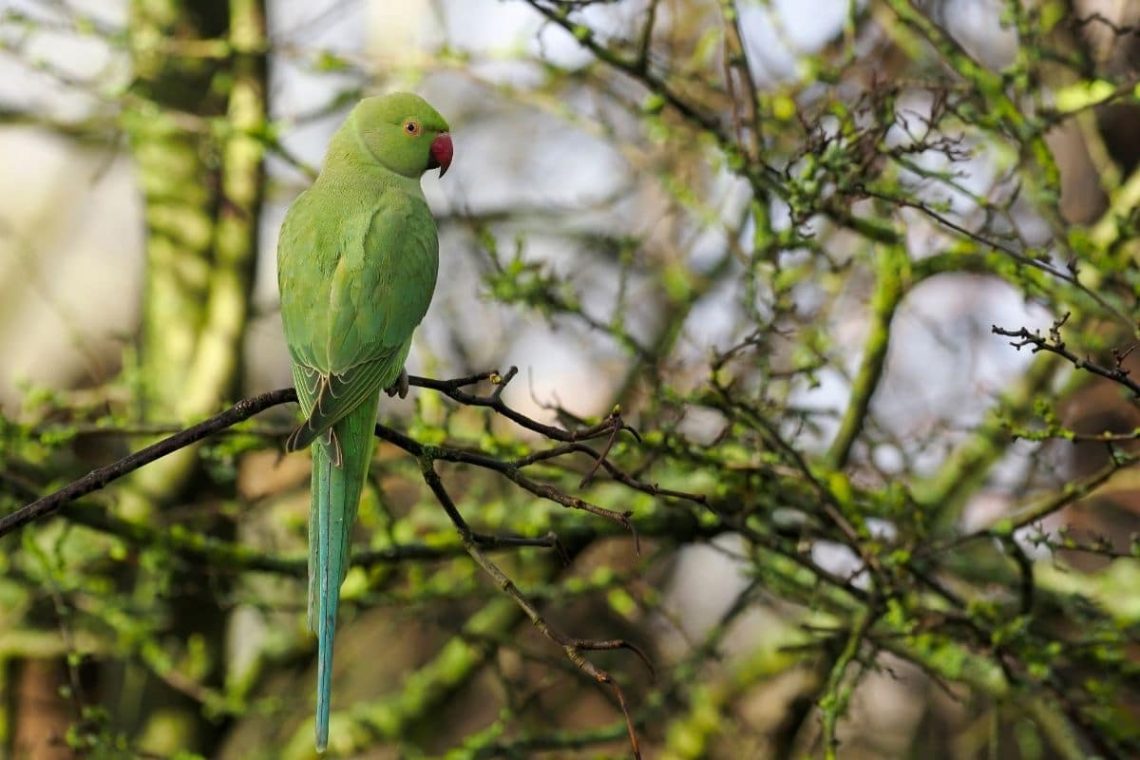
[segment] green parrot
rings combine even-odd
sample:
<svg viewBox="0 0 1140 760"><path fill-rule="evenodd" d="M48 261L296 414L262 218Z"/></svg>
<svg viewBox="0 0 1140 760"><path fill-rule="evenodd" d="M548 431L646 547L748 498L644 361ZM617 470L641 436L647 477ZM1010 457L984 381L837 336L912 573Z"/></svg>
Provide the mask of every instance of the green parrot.
<svg viewBox="0 0 1140 760"><path fill-rule="evenodd" d="M328 740L333 643L340 588L348 567L350 534L373 449L377 405L381 389L404 396L408 388L404 365L413 333L429 306L437 279L438 245L436 226L419 184L423 173L437 167L442 177L451 163L453 149L447 123L436 110L415 94L398 93L361 100L332 139L323 168L314 184L294 201L283 220L278 249L278 280L284 332L291 357L294 383L305 420L286 440L287 451L312 448L308 607L309 626L318 636L316 747L323 752Z"/></svg>

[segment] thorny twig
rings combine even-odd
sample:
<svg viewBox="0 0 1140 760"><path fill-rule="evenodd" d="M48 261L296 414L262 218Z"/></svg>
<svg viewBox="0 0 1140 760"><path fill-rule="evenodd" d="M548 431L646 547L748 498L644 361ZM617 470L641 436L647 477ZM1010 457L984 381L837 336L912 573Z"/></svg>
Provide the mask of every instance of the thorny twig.
<svg viewBox="0 0 1140 760"><path fill-rule="evenodd" d="M112 482L154 461L240 423L267 409L297 400L294 389L287 388L268 392L239 401L227 410L198 424L180 431L115 462L96 469L66 486L0 518L0 537L33 521L53 515L64 505L103 488ZM438 391L461 404L489 408L522 426L548 438L572 444L549 453L548 458L572 451L583 451L599 459L605 457L581 442L609 435L615 430L628 430L637 435L615 412L595 425L573 431L540 423L508 406L501 399L502 386L518 371L512 368L505 376L490 372L449 380L439 380L412 376L409 385ZM433 457L443 460L471 464L502 473L531 493L571 508L580 509L611 519L632 531L629 515L608 510L533 481L519 472L525 465L540 458L507 462L483 454L447 447L433 447ZM378 424L377 435L418 456L422 448L418 442L391 428ZM473 394L462 389L486 380L494 380L499 387L489 397ZM617 478L621 472L606 461L598 464ZM642 490L653 491L652 487L642 483Z"/></svg>
<svg viewBox="0 0 1140 760"><path fill-rule="evenodd" d="M1132 351L1134 346L1124 350L1113 350L1114 366L1108 367L1094 362L1088 358L1082 358L1068 349L1059 332L1071 315L1067 311L1062 317L1054 321L1045 336L1038 331L1031 331L1024 327L1017 330L1011 330L992 325L990 330L994 334L1011 338L1010 345L1018 349L1029 346L1034 354L1043 351L1061 356L1076 367L1117 383L1129 389L1135 397L1140 398L1140 384L1130 377L1130 371L1123 367L1123 362Z"/></svg>

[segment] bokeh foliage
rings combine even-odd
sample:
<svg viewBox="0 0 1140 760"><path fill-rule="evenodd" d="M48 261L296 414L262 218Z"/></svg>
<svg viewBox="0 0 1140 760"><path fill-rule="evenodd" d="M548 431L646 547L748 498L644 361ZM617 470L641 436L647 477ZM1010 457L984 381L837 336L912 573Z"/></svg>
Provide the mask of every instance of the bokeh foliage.
<svg viewBox="0 0 1140 760"><path fill-rule="evenodd" d="M1136 18L1105 16L1097 4L1046 0L850 2L830 39L798 47L770 3L746 1L515 2L539 23L537 41L486 57L445 36L400 76L420 78L461 135L516 120L604 145L618 167L612 189L585 202L470 203L439 212L445 250L464 262L441 288L443 323L424 363L441 378L506 368L509 351L471 336L481 328L504 339L525 324L547 324L555 341L595 356L586 389L595 417L555 401L527 408L524 377L459 393L420 387L410 413L390 422L360 514L357 561L345 584L330 751L343 756L563 757L627 755L626 727L616 701L536 631L466 550L440 503L450 498L476 532L558 539L556 547L500 546L486 552L562 634L628 640L650 655L654 676L627 652L583 653L622 684L647 757L1130 757L1140 754L1134 497L1136 265L1140 194ZM19 756L310 757L314 643L303 629L306 461L277 454L291 419L281 410L242 424L0 541L6 746ZM81 121L12 108L3 117L89 140L126 140L145 200L146 264L140 326L113 378L83 389L34 389L0 418L0 494L6 512L252 392L242 361L250 330L267 157L277 163L271 193L312 172L283 139L304 118L276 114L265 68L278 55L329 81L328 104L310 119L338 113L373 82L395 77L335 51L278 50L258 2L133 1L122 28L53 2L4 12L5 53L26 59L26 41L54 28L103 39L129 56L131 75ZM920 305L976 292L1023 308L952 316L922 332L907 328ZM963 24L981 10L998 34L987 43ZM775 65L762 44L775 38L794 51L790 65ZM1005 354L997 380L970 365ZM456 289L478 289L482 302L453 305ZM955 388L941 405L922 392L928 385ZM72 88L97 87L37 63ZM992 313L1019 321L981 326Z"/></svg>

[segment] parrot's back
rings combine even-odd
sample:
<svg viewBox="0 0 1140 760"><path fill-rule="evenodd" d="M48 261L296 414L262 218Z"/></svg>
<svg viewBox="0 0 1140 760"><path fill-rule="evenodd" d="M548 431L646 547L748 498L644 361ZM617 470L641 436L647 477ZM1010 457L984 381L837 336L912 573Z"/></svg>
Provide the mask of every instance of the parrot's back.
<svg viewBox="0 0 1140 760"><path fill-rule="evenodd" d="M287 344L295 363L325 373L342 374L363 363L385 357L408 340L425 313L433 293L438 270L438 244L435 223L418 185L382 177L320 181L296 199L283 222L278 252L278 273L282 314Z"/></svg>

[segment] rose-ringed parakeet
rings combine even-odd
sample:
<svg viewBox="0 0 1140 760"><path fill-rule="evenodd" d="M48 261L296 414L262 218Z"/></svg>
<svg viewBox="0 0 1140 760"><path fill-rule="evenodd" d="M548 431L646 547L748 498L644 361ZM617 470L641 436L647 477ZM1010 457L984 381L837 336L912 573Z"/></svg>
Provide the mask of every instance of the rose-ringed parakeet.
<svg viewBox="0 0 1140 760"><path fill-rule="evenodd" d="M285 216L278 247L278 277L285 334L292 361L294 383L305 420L287 439L288 451L312 447L308 606L309 624L318 637L316 745L323 752L328 740L333 643L340 587L348 567L350 534L373 449L377 403L381 389L407 393L407 377L402 370L414 330L427 311L436 282L438 262L437 230L419 184L423 172L438 167L442 176L450 164L453 150L445 119L417 95L399 93L360 101L333 138L317 181L296 199Z"/></svg>

